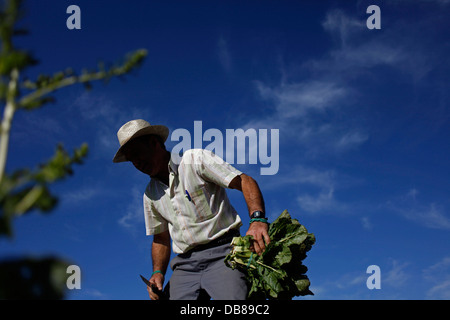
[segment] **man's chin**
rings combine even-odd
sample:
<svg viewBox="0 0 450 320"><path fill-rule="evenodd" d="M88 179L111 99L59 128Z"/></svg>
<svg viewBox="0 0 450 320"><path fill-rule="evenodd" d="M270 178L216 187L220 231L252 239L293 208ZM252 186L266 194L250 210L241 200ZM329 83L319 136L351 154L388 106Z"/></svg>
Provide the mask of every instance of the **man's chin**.
<svg viewBox="0 0 450 320"><path fill-rule="evenodd" d="M151 170L140 169L139 171L145 174L150 176L151 177L155 176L154 175L151 171Z"/></svg>

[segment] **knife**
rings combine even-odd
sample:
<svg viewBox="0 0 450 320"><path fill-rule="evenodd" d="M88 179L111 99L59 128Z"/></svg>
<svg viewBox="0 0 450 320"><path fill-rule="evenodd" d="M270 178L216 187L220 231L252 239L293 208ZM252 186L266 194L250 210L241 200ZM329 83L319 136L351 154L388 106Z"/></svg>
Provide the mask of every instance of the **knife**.
<svg viewBox="0 0 450 320"><path fill-rule="evenodd" d="M150 283L146 278L141 275L140 276L141 278L144 283L149 287L150 287L153 292L157 295L158 295L161 300L164 300L166 298L164 293L163 291L158 289L156 285Z"/></svg>

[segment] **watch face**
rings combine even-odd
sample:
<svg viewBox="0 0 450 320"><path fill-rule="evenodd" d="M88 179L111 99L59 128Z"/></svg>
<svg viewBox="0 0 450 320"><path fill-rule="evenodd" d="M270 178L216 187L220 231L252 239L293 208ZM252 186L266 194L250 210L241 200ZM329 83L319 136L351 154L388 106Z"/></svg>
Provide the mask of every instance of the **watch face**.
<svg viewBox="0 0 450 320"><path fill-rule="evenodd" d="M261 211L256 211L252 213L251 218L265 218L265 214Z"/></svg>

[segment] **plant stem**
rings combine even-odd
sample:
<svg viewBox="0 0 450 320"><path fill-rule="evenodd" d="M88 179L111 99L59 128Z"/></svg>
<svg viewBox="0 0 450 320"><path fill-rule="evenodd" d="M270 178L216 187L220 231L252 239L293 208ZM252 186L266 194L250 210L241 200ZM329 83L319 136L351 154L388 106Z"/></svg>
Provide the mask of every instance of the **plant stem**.
<svg viewBox="0 0 450 320"><path fill-rule="evenodd" d="M5 170L8 152L9 141L11 125L17 106L15 99L16 95L19 75L19 72L16 68L11 71L10 79L8 87L8 91L6 95L6 105L4 111L3 118L0 126L0 183L2 182Z"/></svg>
<svg viewBox="0 0 450 320"><path fill-rule="evenodd" d="M255 262L263 266L264 267L271 269L273 271L278 273L282 275L282 273L278 270L274 269L274 268L264 264L258 261Z"/></svg>
<svg viewBox="0 0 450 320"><path fill-rule="evenodd" d="M262 263L263 262L257 261L254 260L256 263L264 267L271 269L273 271L278 273L282 275L282 271L281 273L280 271L275 269L272 267ZM234 262L248 267L255 268L256 268L255 266L251 264L249 265L236 260L235 258L234 261Z"/></svg>
<svg viewBox="0 0 450 320"><path fill-rule="evenodd" d="M25 105L31 101L35 100L64 87L72 85L78 82L83 83L92 81L96 80L100 80L104 78L105 74L104 72L98 72L96 73L87 75L83 75L79 77L77 76L73 76L67 77L63 79L56 84L44 87L36 90L24 96L19 102L19 106Z"/></svg>
<svg viewBox="0 0 450 320"><path fill-rule="evenodd" d="M280 243L290 239L290 238L294 237L303 233L303 231L299 231L299 232L294 233L290 235L289 236L282 239L278 241Z"/></svg>

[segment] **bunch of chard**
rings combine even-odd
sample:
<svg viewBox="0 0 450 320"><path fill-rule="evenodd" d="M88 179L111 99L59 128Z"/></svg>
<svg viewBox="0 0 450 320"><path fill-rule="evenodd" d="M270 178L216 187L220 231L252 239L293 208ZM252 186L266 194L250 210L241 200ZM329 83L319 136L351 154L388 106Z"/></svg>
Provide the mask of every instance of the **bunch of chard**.
<svg viewBox="0 0 450 320"><path fill-rule="evenodd" d="M306 274L307 268L302 262L306 258L306 254L315 242L315 237L313 233L308 233L307 229L296 220L292 218L286 209L269 227L269 234L271 241L266 247L265 251L260 256L251 251L252 236L237 237L233 238L232 245L232 249L225 259L225 264L231 268L238 268L245 273L250 286L248 297L250 299L291 299L295 296L304 295L312 295L313 293L309 290L310 282Z"/></svg>

